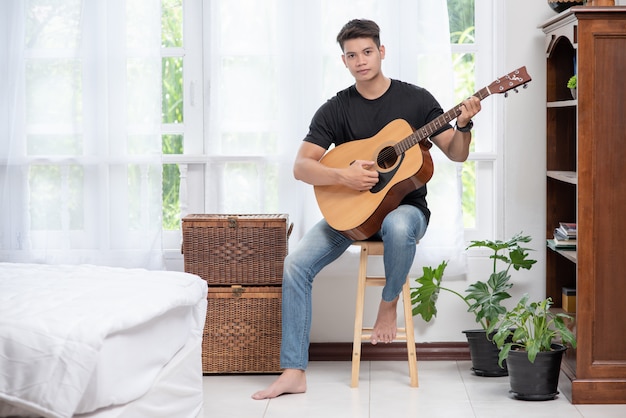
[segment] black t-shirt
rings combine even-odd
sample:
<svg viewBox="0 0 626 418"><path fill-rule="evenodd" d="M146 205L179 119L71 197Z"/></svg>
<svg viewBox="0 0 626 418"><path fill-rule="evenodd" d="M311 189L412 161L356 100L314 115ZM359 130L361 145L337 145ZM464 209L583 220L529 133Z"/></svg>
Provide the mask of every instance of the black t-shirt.
<svg viewBox="0 0 626 418"><path fill-rule="evenodd" d="M349 141L369 138L375 135L390 122L398 118L406 120L414 129L419 128L441 115L443 111L436 99L425 89L408 83L392 79L389 89L380 97L373 100L369 100L360 95L353 85L339 92L319 108L315 114L310 124L309 131L304 140L318 145L327 149L333 144L338 145ZM401 203L415 206L421 209L429 221L430 215L426 200L427 189L425 185L420 188L408 194ZM452 127L447 124L431 136L434 136Z"/></svg>

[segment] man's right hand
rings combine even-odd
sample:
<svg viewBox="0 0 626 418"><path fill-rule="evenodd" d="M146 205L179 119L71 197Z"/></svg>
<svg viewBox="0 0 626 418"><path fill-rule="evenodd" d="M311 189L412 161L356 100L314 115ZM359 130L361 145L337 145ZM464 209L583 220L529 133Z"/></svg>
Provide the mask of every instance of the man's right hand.
<svg viewBox="0 0 626 418"><path fill-rule="evenodd" d="M349 167L344 170L344 174L343 181L344 185L355 190L362 191L368 191L378 183L378 173L375 169L375 161L355 160Z"/></svg>

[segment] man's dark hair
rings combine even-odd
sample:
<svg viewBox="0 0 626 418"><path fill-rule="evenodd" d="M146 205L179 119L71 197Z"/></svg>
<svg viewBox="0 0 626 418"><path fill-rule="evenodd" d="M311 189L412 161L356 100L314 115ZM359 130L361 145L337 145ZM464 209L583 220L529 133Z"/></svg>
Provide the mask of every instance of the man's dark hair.
<svg viewBox="0 0 626 418"><path fill-rule="evenodd" d="M379 49L380 45L380 28L374 21L362 19L353 19L344 25L337 36L337 40L343 53L344 42L348 40L359 38L371 38Z"/></svg>

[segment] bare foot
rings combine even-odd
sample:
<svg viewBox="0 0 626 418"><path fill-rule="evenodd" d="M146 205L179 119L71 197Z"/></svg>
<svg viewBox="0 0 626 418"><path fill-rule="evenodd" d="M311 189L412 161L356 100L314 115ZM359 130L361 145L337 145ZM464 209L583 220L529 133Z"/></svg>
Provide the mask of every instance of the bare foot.
<svg viewBox="0 0 626 418"><path fill-rule="evenodd" d="M283 372L270 386L263 390L257 392L252 395L252 398L258 400L274 398L283 394L304 393L306 390L306 378L304 370L294 369L285 369Z"/></svg>
<svg viewBox="0 0 626 418"><path fill-rule="evenodd" d="M389 343L395 339L397 331L397 314L396 307L397 309L398 298L397 298L390 302L383 301L382 299L380 304L377 318L372 333L371 340L371 344L376 345L378 342Z"/></svg>

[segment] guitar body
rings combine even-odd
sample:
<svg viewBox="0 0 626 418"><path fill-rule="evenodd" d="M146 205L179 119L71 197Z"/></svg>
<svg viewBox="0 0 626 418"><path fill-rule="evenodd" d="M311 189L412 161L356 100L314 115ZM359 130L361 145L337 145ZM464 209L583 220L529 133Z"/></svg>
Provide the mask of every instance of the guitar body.
<svg viewBox="0 0 626 418"><path fill-rule="evenodd" d="M334 148L323 156L321 163L329 167L338 168L347 167L356 160L370 160L378 162L375 168L379 173L379 182L372 190L360 192L343 186L315 186L314 190L320 210L330 226L356 241L368 238L379 230L385 216L397 207L405 196L428 182L433 174L433 163L427 147L423 144L408 149L393 161L381 164L380 154L413 133L411 126L404 120L398 119L391 122L371 138L347 142Z"/></svg>

